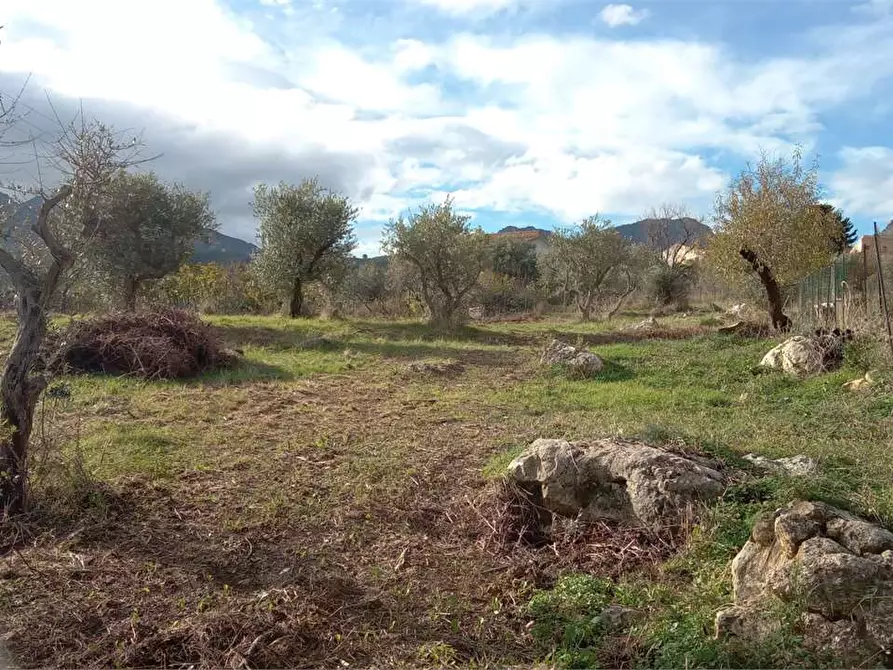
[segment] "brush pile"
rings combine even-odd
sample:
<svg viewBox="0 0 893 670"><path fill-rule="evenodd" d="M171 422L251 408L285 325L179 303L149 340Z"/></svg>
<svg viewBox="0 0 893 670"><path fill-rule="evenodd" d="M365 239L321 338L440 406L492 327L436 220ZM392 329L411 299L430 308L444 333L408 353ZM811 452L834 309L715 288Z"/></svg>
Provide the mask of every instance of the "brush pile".
<svg viewBox="0 0 893 670"><path fill-rule="evenodd" d="M201 321L197 315L184 309L130 313L114 313L82 321L75 321L52 340L51 367L61 372L103 373L134 376L147 379L175 379L192 377L207 371L229 366L237 360L237 355L224 347L222 342L209 325Z"/></svg>

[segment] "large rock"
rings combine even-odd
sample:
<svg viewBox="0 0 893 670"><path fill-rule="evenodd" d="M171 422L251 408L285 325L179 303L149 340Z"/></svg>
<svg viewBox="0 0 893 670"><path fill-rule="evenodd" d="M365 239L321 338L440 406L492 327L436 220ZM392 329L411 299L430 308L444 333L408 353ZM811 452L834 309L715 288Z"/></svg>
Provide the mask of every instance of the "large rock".
<svg viewBox="0 0 893 670"><path fill-rule="evenodd" d="M717 614L716 632L719 637L735 636L759 642L779 627L769 614L772 601L793 604L803 609L802 628L805 642L817 649L830 649L849 665L869 661L877 664L893 643L893 532L823 503L797 502L756 523L750 539L731 563L735 606Z"/></svg>
<svg viewBox="0 0 893 670"><path fill-rule="evenodd" d="M608 520L630 525L660 526L673 525L700 503L717 497L725 489L725 478L718 470L719 465L707 459L699 461L638 442L615 439L599 439L583 442L570 442L558 439L538 439L509 465L508 476L537 499L545 509L552 513L585 521Z"/></svg>
<svg viewBox="0 0 893 670"><path fill-rule="evenodd" d="M541 364L546 365L557 365L565 369L571 376L579 378L587 378L600 371L604 365L602 360L594 353L572 346L554 338L547 346L541 357Z"/></svg>
<svg viewBox="0 0 893 670"><path fill-rule="evenodd" d="M760 365L766 367L782 370L790 374L801 376L817 374L824 370L822 353L817 342L811 338L798 335L790 338L772 349L762 359Z"/></svg>

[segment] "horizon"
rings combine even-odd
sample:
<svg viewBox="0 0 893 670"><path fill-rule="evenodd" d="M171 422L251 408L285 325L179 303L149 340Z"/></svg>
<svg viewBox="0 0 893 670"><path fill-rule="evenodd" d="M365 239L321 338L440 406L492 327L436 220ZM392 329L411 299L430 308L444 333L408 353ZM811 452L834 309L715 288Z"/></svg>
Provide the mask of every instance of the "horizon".
<svg viewBox="0 0 893 670"><path fill-rule="evenodd" d="M574 0L208 0L119 3L87 0L75 7L64 0L7 0L0 12L0 92L16 92L30 74L23 100L30 129L45 133L57 111L64 117L78 108L119 128L143 129L149 152L163 154L150 166L162 177L209 193L223 233L247 242L257 238L249 206L253 184L318 176L323 185L348 195L360 208L357 254L378 255L383 223L402 212L452 193L458 208L489 233L509 225L554 229L599 212L617 226L642 219L649 209L669 202L685 204L695 218L706 220L714 194L762 150L788 156L799 145L808 160L818 155L827 201L841 208L862 235L893 217L893 147L886 134L893 117L893 23L893 0L814 3L749 3L743 13L740 4L681 1L595 4Z"/></svg>

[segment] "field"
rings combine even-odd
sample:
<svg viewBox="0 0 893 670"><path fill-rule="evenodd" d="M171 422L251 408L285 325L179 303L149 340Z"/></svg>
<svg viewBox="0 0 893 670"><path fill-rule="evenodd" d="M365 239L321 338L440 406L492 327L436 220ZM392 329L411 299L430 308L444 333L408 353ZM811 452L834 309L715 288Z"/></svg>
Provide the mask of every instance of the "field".
<svg viewBox="0 0 893 670"><path fill-rule="evenodd" d="M745 540L755 514L799 496L827 499L883 521L893 520L893 398L884 382L868 394L847 393L840 385L866 371L861 348L851 347L844 369L804 381L753 371L772 341L716 335L703 316L673 317L653 338L628 328L642 316L628 315L610 323L532 322L483 324L444 336L417 322L284 320L275 318L209 317L229 344L245 351L242 366L188 382L145 382L96 376L68 378L45 399L35 441L35 512L3 532L5 555L0 564L0 629L21 666L203 666L230 667L549 664L654 667L812 666L823 660L802 656L794 633L761 650L713 640L712 617L730 598L728 562ZM804 453L820 461L820 475L804 481L747 475L734 485L681 544L649 546L646 539L593 530L560 546L507 546L498 540L498 475L511 458L536 437L582 437L620 434L712 453L748 471L739 457L749 451L776 457ZM552 335L588 345L609 363L596 379L575 382L537 366L539 350ZM629 633L610 635L590 623L606 602L628 603L644 613ZM461 362L445 373L412 371L407 364L420 360ZM1 334L7 344L14 326L6 320Z"/></svg>

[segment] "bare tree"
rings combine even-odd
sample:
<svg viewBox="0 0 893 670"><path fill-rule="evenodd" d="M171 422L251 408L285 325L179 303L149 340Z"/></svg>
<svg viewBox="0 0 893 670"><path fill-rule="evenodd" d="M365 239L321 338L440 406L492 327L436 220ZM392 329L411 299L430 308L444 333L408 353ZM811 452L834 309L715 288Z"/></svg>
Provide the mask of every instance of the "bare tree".
<svg viewBox="0 0 893 670"><path fill-rule="evenodd" d="M89 240L95 232L97 205L110 176L136 162L139 144L136 138L124 141L112 129L98 122L86 122L82 115L76 121L64 126L48 157L53 165L62 175L61 185L50 190L45 189L42 178L36 187L15 189L20 194L31 194L41 202L29 230L39 243L23 249L18 254L0 247L0 266L9 276L14 287L17 318L17 332L0 380L0 507L3 517L22 512L27 506L27 456L36 402L49 381L40 363L40 351L46 335L48 307L58 288L64 273L75 262L79 242ZM8 206L4 229L12 224L10 213L20 214L21 210ZM76 236L69 235L77 227Z"/></svg>
<svg viewBox="0 0 893 670"><path fill-rule="evenodd" d="M668 266L675 266L685 261L701 234L700 221L693 217L685 205L674 203L665 203L648 211L645 216L645 226L647 238L647 246L654 250Z"/></svg>

